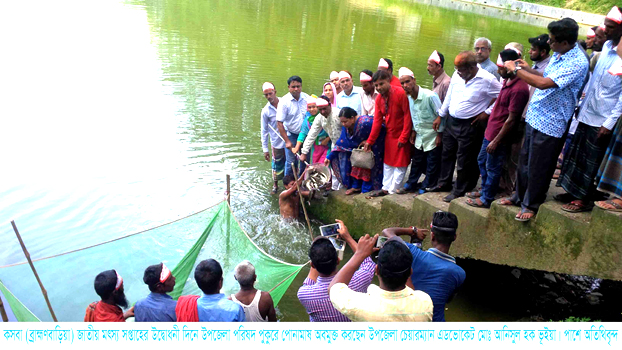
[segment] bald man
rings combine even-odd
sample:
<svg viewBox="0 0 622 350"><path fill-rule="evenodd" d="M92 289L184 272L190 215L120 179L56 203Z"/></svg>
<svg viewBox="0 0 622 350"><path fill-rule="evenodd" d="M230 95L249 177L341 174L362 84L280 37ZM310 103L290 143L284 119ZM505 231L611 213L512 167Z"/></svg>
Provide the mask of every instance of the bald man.
<svg viewBox="0 0 622 350"><path fill-rule="evenodd" d="M478 67L475 53L468 51L463 51L453 60L457 70L452 76L449 88L439 114L445 121L445 128L442 138L443 150L441 168L441 173L437 187L429 190L437 192L452 190L443 200L447 202L462 196L476 185L479 174L477 159L483 138L487 120L492 110L492 105L496 99L501 89L501 85L497 78L485 70ZM452 188L453 170L457 162L457 178ZM437 130L440 125L440 120L436 120L433 128Z"/></svg>

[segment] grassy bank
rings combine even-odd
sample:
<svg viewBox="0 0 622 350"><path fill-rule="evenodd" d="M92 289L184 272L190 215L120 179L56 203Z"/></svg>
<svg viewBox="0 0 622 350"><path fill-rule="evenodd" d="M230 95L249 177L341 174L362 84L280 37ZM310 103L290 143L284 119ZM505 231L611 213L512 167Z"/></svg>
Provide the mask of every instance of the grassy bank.
<svg viewBox="0 0 622 350"><path fill-rule="evenodd" d="M520 0L526 2L549 6L562 8L579 11L598 14L606 15L611 8L615 5L617 5L616 1L612 0Z"/></svg>

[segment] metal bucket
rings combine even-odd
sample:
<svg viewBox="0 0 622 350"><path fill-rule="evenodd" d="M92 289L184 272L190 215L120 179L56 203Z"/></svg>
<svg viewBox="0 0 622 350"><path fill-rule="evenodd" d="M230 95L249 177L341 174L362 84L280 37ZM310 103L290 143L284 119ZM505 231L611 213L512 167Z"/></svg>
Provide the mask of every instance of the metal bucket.
<svg viewBox="0 0 622 350"><path fill-rule="evenodd" d="M304 175L304 180L303 185L308 189L324 189L327 184L331 182L331 172L329 168L321 164L313 164L315 165L310 165ZM312 177L316 179L315 183L311 179L312 175L316 173L319 173L323 175L321 180L317 180L318 176L316 175Z"/></svg>

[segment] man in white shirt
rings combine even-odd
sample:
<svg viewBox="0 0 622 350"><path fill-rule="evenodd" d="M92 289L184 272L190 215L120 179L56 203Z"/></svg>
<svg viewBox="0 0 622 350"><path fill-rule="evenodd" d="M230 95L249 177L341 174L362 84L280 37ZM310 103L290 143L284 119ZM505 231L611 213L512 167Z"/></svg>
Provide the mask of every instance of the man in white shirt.
<svg viewBox="0 0 622 350"><path fill-rule="evenodd" d="M276 119L279 133L285 142L286 152L285 176L289 175L293 175L292 164L297 163L297 158L291 151L292 147L296 144L307 108L307 101L308 95L301 91L302 85L302 79L298 76L291 76L288 80L288 85L289 93L285 95L280 99L277 110ZM301 166L300 173L305 168Z"/></svg>
<svg viewBox="0 0 622 350"><path fill-rule="evenodd" d="M378 93L375 89L372 79L373 73L369 70L364 70L360 72L360 82L363 92L361 95L362 103L362 110L360 115L369 115L373 116L375 111L375 101Z"/></svg>
<svg viewBox="0 0 622 350"><path fill-rule="evenodd" d="M337 99L336 103L338 108L341 109L345 107L349 107L355 110L359 116L361 115L362 109L362 97L363 92L360 87L353 86L352 76L349 72L345 71L341 71L339 74L339 83L342 87L342 91L337 95ZM334 142L338 141L335 138Z"/></svg>
<svg viewBox="0 0 622 350"><path fill-rule="evenodd" d="M279 103L279 99L276 94L276 90L273 84L269 82L265 82L262 87L263 93L268 102L263 108L261 112L261 134L262 150L266 161L270 161L270 155L268 145L268 138L272 146L272 169L273 185L272 194L276 194L278 190L278 181L282 179L284 175L285 161L285 142L282 140L277 132L277 124L276 120L277 108Z"/></svg>
<svg viewBox="0 0 622 350"><path fill-rule="evenodd" d="M476 185L479 174L477 162L477 158L481 145L487 119L492 110L492 105L496 99L502 87L498 79L484 69L478 68L475 54L470 51L462 51L455 59L456 72L452 76L448 91L439 113L441 117L446 119L442 142L443 146L441 173L437 187L430 190L436 192L452 190L450 194L443 198L446 203L454 199L462 196ZM452 181L456 160L457 162L457 178L452 189ZM436 130L440 125L440 119L434 122Z"/></svg>

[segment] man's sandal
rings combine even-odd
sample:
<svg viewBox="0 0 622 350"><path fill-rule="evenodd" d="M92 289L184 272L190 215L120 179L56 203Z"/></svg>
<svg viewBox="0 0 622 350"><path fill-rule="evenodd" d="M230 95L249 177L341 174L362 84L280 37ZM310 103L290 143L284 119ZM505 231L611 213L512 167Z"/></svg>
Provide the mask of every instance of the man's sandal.
<svg viewBox="0 0 622 350"><path fill-rule="evenodd" d="M473 199L481 197L481 193L476 191L472 192L469 192L464 195L467 197Z"/></svg>
<svg viewBox="0 0 622 350"><path fill-rule="evenodd" d="M601 209L608 211L615 212L622 212L622 205L614 201L617 200L615 199L609 199L611 200L602 201L598 201L593 204Z"/></svg>
<svg viewBox="0 0 622 350"><path fill-rule="evenodd" d="M593 210L593 206L582 204L579 200L575 200L571 202L562 206L561 209L567 212L575 213L586 212Z"/></svg>
<svg viewBox="0 0 622 350"><path fill-rule="evenodd" d="M487 205L482 202L481 199L477 198L474 199L470 198L466 200L466 203L467 205L478 208L490 208L490 205Z"/></svg>
<svg viewBox="0 0 622 350"><path fill-rule="evenodd" d="M521 210L517 215L515 218L515 220L522 222L527 222L531 220L535 215L535 212L531 210L527 209L521 209ZM532 216L528 218L523 218L521 217L525 214L532 214Z"/></svg>

